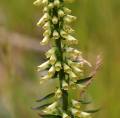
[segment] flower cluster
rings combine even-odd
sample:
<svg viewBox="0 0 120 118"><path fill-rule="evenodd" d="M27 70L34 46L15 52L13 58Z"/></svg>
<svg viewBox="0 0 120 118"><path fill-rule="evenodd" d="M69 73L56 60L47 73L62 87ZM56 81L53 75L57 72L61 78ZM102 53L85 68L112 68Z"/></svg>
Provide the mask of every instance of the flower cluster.
<svg viewBox="0 0 120 118"><path fill-rule="evenodd" d="M33 4L37 6L41 5L41 3L44 7L43 11L44 13L43 17L38 21L37 26L43 26L43 28L45 31L43 34L44 38L43 39L40 43L42 45L46 45L51 40L55 40L53 41L57 42L55 46L52 46L50 50L45 53L46 57L48 60L42 64L38 66L38 71L45 70L43 69L49 68L49 69L46 76L40 78L40 84L41 84L48 81L54 76L57 71L60 76L60 72L65 75L64 77L60 78L60 80L61 86L57 88L56 92L55 93L55 97L59 98L62 97L63 91L67 91L69 88L74 89L78 88L81 91L85 91L86 87L86 86L79 84L77 84L77 82L80 78L81 75L83 75L83 70L80 69L83 67L83 62L75 62L70 59L70 56L80 56L82 55L82 52L81 52L76 49L70 47L70 44L78 44L78 40L72 36L70 35L74 33L74 30L67 24L69 24L73 21L76 20L76 17L71 15L70 16L71 10L65 7L64 4L65 3L71 3L75 1L73 0L38 0L33 3ZM81 103L76 101L72 99L69 104L73 105L68 107L69 108L68 111L69 111L75 116L81 117L84 118L90 118L90 114L85 112L82 112L78 110L76 110L80 108ZM54 114L58 113L57 104L59 103L55 102L49 106L44 110L42 111L46 114ZM70 116L68 116L67 111L62 113L62 117L65 118L70 118ZM65 56L67 55L65 54L66 52L69 56ZM61 56L63 56L63 52L64 54L64 58ZM61 42L63 41L64 43ZM60 44L59 42L60 40Z"/></svg>

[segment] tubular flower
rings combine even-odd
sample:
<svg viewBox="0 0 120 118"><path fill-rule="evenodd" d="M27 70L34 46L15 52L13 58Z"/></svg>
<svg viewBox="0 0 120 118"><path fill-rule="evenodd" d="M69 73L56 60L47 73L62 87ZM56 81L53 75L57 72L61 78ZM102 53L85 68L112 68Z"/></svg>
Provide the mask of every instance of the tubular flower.
<svg viewBox="0 0 120 118"><path fill-rule="evenodd" d="M49 10L50 9L54 8L54 3L49 3L48 6Z"/></svg>
<svg viewBox="0 0 120 118"><path fill-rule="evenodd" d="M73 82L77 82L78 78L72 71L71 73L69 73L70 80L75 81Z"/></svg>
<svg viewBox="0 0 120 118"><path fill-rule="evenodd" d="M56 61L56 56L53 54L50 58L49 62L50 62L52 66Z"/></svg>
<svg viewBox="0 0 120 118"><path fill-rule="evenodd" d="M49 61L47 61L45 62L39 66L38 65L38 70L37 71L43 70L47 68L49 65L50 64Z"/></svg>
<svg viewBox="0 0 120 118"><path fill-rule="evenodd" d="M48 0L43 0L42 3L44 6L48 4Z"/></svg>
<svg viewBox="0 0 120 118"><path fill-rule="evenodd" d="M41 84L50 80L52 78L48 75L45 76L41 78L40 79L40 84Z"/></svg>
<svg viewBox="0 0 120 118"><path fill-rule="evenodd" d="M44 54L48 57L46 58L48 58L54 54L56 50L56 47L52 47L49 51Z"/></svg>
<svg viewBox="0 0 120 118"><path fill-rule="evenodd" d="M58 0L54 0L54 5L59 7L60 5L60 1Z"/></svg>
<svg viewBox="0 0 120 118"><path fill-rule="evenodd" d="M76 89L76 85L73 81L69 81L69 84L70 88L75 89Z"/></svg>
<svg viewBox="0 0 120 118"><path fill-rule="evenodd" d="M72 68L74 73L78 76L83 75L83 71L76 67L75 67L73 68Z"/></svg>
<svg viewBox="0 0 120 118"><path fill-rule="evenodd" d="M68 90L69 87L66 81L64 79L62 82L62 89L67 90Z"/></svg>
<svg viewBox="0 0 120 118"><path fill-rule="evenodd" d="M49 11L49 10L48 6L45 6L43 10L44 13L48 13Z"/></svg>
<svg viewBox="0 0 120 118"><path fill-rule="evenodd" d="M70 110L74 116L82 117L81 116L81 111L78 111L78 110L71 107Z"/></svg>
<svg viewBox="0 0 120 118"><path fill-rule="evenodd" d="M63 20L66 24L70 24L71 22L70 18L66 16L65 17L64 15Z"/></svg>
<svg viewBox="0 0 120 118"><path fill-rule="evenodd" d="M44 37L42 41L40 43L41 45L45 45L48 44L49 40L49 36L45 37Z"/></svg>
<svg viewBox="0 0 120 118"><path fill-rule="evenodd" d="M81 103L77 101L72 99L71 101L73 106L76 108L80 108L81 104Z"/></svg>
<svg viewBox="0 0 120 118"><path fill-rule="evenodd" d="M53 24L57 24L58 22L58 18L55 16L53 16L52 20Z"/></svg>
<svg viewBox="0 0 120 118"><path fill-rule="evenodd" d="M74 54L74 49L70 47L66 46L65 48L67 53L68 53L68 54L73 56Z"/></svg>
<svg viewBox="0 0 120 118"><path fill-rule="evenodd" d="M71 15L67 15L68 18L72 21L76 20L76 17Z"/></svg>
<svg viewBox="0 0 120 118"><path fill-rule="evenodd" d="M75 49L74 51L74 55L77 56L81 56L82 52L79 51Z"/></svg>
<svg viewBox="0 0 120 118"><path fill-rule="evenodd" d="M62 7L62 11L63 10L65 14L70 14L71 12L71 10L65 7Z"/></svg>
<svg viewBox="0 0 120 118"><path fill-rule="evenodd" d="M91 118L90 115L90 113L82 112L81 113L81 117L84 118Z"/></svg>
<svg viewBox="0 0 120 118"><path fill-rule="evenodd" d="M79 84L77 84L77 88L81 91L85 91L86 90L86 86Z"/></svg>
<svg viewBox="0 0 120 118"><path fill-rule="evenodd" d="M62 96L62 92L60 88L59 87L55 93L55 97L60 98Z"/></svg>
<svg viewBox="0 0 120 118"><path fill-rule="evenodd" d="M43 0L38 0L33 3L36 7L37 6L41 5L42 1Z"/></svg>
<svg viewBox="0 0 120 118"><path fill-rule="evenodd" d="M64 63L63 67L64 65L64 72L69 73L71 73L72 69L66 64Z"/></svg>
<svg viewBox="0 0 120 118"><path fill-rule="evenodd" d="M53 32L53 37L54 39L58 39L60 37L58 32L55 30Z"/></svg>
<svg viewBox="0 0 120 118"><path fill-rule="evenodd" d="M74 30L72 28L65 24L63 24L63 29L70 34L73 34L74 32Z"/></svg>
<svg viewBox="0 0 120 118"><path fill-rule="evenodd" d="M61 64L61 62L57 62L55 65L55 70L58 71L61 69L62 69Z"/></svg>
<svg viewBox="0 0 120 118"><path fill-rule="evenodd" d="M46 107L45 111L48 112L54 112L52 111L56 108L58 103L56 102L54 102L54 103L50 105L47 107Z"/></svg>
<svg viewBox="0 0 120 118"><path fill-rule="evenodd" d="M76 63L76 67L78 68L83 67L83 63L84 65L83 60L82 62Z"/></svg>
<svg viewBox="0 0 120 118"><path fill-rule="evenodd" d="M63 113L63 117L61 118L72 118L69 116L65 113Z"/></svg>
<svg viewBox="0 0 120 118"><path fill-rule="evenodd" d="M68 66L69 64L70 66L75 67L76 65L76 63L71 61L72 60L67 59Z"/></svg>
<svg viewBox="0 0 120 118"><path fill-rule="evenodd" d="M43 36L50 36L51 34L51 29L50 28L44 32Z"/></svg>
<svg viewBox="0 0 120 118"><path fill-rule="evenodd" d="M63 17L64 16L64 12L60 9L58 11L58 15L59 17Z"/></svg>
<svg viewBox="0 0 120 118"><path fill-rule="evenodd" d="M75 38L70 35L68 35L66 39L69 44L77 44L78 42Z"/></svg>
<svg viewBox="0 0 120 118"><path fill-rule="evenodd" d="M43 27L44 30L48 30L49 29L51 24L50 25L50 21L47 21Z"/></svg>
<svg viewBox="0 0 120 118"><path fill-rule="evenodd" d="M54 75L55 71L54 65L53 67L52 65L47 74L48 75L51 77Z"/></svg>
<svg viewBox="0 0 120 118"><path fill-rule="evenodd" d="M68 34L63 30L60 30L60 35L65 38L67 38Z"/></svg>

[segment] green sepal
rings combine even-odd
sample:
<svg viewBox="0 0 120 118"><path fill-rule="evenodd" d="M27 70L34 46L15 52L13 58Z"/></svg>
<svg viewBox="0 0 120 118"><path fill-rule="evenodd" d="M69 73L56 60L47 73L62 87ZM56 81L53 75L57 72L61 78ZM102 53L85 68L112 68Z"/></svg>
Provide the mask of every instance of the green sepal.
<svg viewBox="0 0 120 118"><path fill-rule="evenodd" d="M83 111L89 113L94 113L99 111L100 110L102 109L100 108L96 110L93 110Z"/></svg>
<svg viewBox="0 0 120 118"><path fill-rule="evenodd" d="M76 84L78 84L83 83L88 81L93 77L89 77L87 78L81 79L76 82Z"/></svg>
<svg viewBox="0 0 120 118"><path fill-rule="evenodd" d="M63 118L59 115L50 115L52 114L43 115L39 114L39 116L41 116L43 118Z"/></svg>
<svg viewBox="0 0 120 118"><path fill-rule="evenodd" d="M45 104L41 106L34 108L31 109L33 110L39 110L43 109L52 104L53 103L47 103L49 104Z"/></svg>
<svg viewBox="0 0 120 118"><path fill-rule="evenodd" d="M78 101L82 103L80 104L89 104L93 102L94 101L87 102L79 100L81 101Z"/></svg>
<svg viewBox="0 0 120 118"><path fill-rule="evenodd" d="M49 94L43 98L39 100L35 101L38 102L42 102L56 95L54 94L56 93L53 93Z"/></svg>

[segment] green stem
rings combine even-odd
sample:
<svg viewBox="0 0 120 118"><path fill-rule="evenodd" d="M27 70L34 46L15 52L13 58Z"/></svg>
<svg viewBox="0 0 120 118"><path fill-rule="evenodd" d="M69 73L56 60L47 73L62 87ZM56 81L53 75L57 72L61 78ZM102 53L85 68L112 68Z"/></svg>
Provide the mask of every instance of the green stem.
<svg viewBox="0 0 120 118"><path fill-rule="evenodd" d="M61 39L59 38L60 39L56 39L55 42L56 46L58 47L59 53L60 61L63 62L63 54L61 46ZM68 98L63 92L62 97L62 107L64 111L67 111L68 105ZM59 72L59 76L60 88L62 88L62 81L64 77L65 79L65 74L63 69L62 68Z"/></svg>

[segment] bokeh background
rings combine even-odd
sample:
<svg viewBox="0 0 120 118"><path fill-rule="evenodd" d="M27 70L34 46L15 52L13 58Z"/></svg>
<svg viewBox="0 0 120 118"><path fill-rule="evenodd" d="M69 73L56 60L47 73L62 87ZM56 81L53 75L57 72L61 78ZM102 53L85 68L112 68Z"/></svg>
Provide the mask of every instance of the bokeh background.
<svg viewBox="0 0 120 118"><path fill-rule="evenodd" d="M0 0L0 118L32 118L34 117L39 118L38 113L42 113L39 111L35 111L31 110L31 107L36 107L42 105L43 103L36 103L35 101L43 97L49 93L56 91L55 85L59 84L57 80L53 81L53 80L41 85L39 83L39 77L45 73L37 73L37 66L43 62L44 52L48 50L50 46L40 46L39 43L43 37L42 35L43 31L42 27L37 27L36 24L42 15L42 7L37 7L33 6L33 0ZM102 110L92 115L95 118L120 118L120 54L120 0L76 0L74 3L65 5L72 10L72 15L77 16L77 20L71 24L72 28L75 29L75 38L79 40L79 45L76 45L76 48L83 52L83 58L89 61L94 67L97 55L102 53L103 60L102 65L100 69L97 73L92 84L88 88L81 100L92 101L94 102L86 106L83 104L83 110L96 109L102 107ZM93 68L84 65L84 77L88 77ZM79 91L74 92L70 90L70 96L75 98L79 96ZM52 102L55 98L51 98L44 103Z"/></svg>

